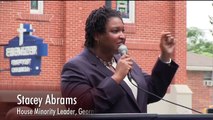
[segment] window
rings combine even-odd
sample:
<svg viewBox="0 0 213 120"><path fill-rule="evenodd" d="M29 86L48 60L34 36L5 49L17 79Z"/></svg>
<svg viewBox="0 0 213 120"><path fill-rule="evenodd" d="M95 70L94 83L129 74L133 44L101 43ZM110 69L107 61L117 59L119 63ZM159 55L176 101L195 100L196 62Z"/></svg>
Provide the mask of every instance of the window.
<svg viewBox="0 0 213 120"><path fill-rule="evenodd" d="M213 80L213 72L211 71L207 71L209 72L204 72L204 80Z"/></svg>
<svg viewBox="0 0 213 120"><path fill-rule="evenodd" d="M204 72L204 85L207 86L213 86L213 72L211 71L207 71L209 72Z"/></svg>
<svg viewBox="0 0 213 120"><path fill-rule="evenodd" d="M33 14L43 14L43 1L35 0L31 0L30 3L30 13Z"/></svg>
<svg viewBox="0 0 213 120"><path fill-rule="evenodd" d="M124 22L127 23L134 23L135 21L135 1L123 0L118 0L120 1L116 1L116 10L121 12L122 17Z"/></svg>

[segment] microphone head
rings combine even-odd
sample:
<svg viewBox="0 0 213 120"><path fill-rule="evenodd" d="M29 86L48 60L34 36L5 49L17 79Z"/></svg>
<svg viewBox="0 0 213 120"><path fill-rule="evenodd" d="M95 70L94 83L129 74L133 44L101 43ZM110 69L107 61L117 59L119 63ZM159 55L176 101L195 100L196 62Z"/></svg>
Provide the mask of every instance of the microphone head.
<svg viewBox="0 0 213 120"><path fill-rule="evenodd" d="M118 49L118 51L121 56L125 54L127 54L128 50L126 45L122 44L121 44Z"/></svg>

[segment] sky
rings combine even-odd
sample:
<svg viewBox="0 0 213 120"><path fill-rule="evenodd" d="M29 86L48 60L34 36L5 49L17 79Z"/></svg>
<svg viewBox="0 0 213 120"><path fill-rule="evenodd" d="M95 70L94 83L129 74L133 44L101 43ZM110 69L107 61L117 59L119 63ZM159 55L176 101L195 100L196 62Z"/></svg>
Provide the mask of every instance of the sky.
<svg viewBox="0 0 213 120"><path fill-rule="evenodd" d="M202 30L205 34L205 38L209 40L213 41L213 37L209 31L209 29L213 29L213 27L210 23L209 21L209 17L207 16L213 16L213 7L212 5L213 1L187 1L187 28L190 27L196 27Z"/></svg>

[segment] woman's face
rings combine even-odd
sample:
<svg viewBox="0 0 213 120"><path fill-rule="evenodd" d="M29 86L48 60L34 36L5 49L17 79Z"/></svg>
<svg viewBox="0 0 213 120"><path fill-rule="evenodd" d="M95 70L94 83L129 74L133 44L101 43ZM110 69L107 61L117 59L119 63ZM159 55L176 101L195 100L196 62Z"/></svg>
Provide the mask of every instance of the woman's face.
<svg viewBox="0 0 213 120"><path fill-rule="evenodd" d="M121 44L125 44L126 39L124 33L124 25L122 21L119 17L113 17L109 18L107 23L106 26L106 32L103 34L99 35L98 40L99 38L99 44L98 44L102 51L102 52L106 53L110 54L109 53L113 54L118 53L118 49Z"/></svg>

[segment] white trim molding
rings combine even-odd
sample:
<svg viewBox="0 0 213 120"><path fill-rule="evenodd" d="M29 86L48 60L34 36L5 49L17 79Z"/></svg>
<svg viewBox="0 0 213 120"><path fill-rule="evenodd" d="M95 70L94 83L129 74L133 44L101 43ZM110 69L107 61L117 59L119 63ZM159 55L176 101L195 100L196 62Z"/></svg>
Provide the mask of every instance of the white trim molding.
<svg viewBox="0 0 213 120"><path fill-rule="evenodd" d="M187 66L186 68L187 70L196 71L213 71L213 66Z"/></svg>

